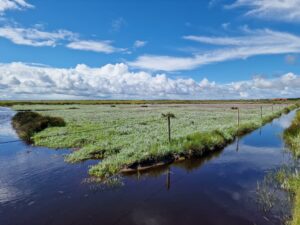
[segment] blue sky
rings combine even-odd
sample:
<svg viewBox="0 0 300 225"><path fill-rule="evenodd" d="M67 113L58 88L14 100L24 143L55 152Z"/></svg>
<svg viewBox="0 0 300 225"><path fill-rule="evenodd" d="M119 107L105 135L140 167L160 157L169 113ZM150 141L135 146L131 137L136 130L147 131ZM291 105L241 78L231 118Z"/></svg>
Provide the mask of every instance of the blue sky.
<svg viewBox="0 0 300 225"><path fill-rule="evenodd" d="M159 98L196 99L287 97L300 97L299 63L300 41L300 0L209 0L205 1L185 0L154 0L150 1L128 0L93 1L75 0L69 1L49 0L45 1L29 0L0 0L0 99L98 98L145 99Z"/></svg>

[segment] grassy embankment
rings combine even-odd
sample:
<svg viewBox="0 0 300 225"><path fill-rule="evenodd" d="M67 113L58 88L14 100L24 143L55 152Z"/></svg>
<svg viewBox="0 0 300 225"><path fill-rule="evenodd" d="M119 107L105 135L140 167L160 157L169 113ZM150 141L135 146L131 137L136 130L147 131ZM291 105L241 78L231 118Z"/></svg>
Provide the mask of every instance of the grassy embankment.
<svg viewBox="0 0 300 225"><path fill-rule="evenodd" d="M293 217L291 222L289 223L292 225L300 225L300 175L298 169L296 168L297 169L289 170L281 170L277 175L277 177L279 181L285 189L291 192L294 196L294 202ZM300 155L300 111L298 111L295 118L289 128L287 128L284 132L284 139L287 145L292 152L295 158L296 163L298 166Z"/></svg>
<svg viewBox="0 0 300 225"><path fill-rule="evenodd" d="M34 144L54 148L73 148L77 150L67 156L66 160L73 163L90 159L103 159L100 163L90 168L89 174L104 178L116 174L123 170L133 170L161 163L162 164L195 156L200 156L206 153L223 147L232 141L238 135L242 135L256 129L275 118L295 108L293 105L283 109L281 105L263 105L263 116L261 120L260 104L241 104L237 105L240 109L240 126L237 128L237 110L231 108L228 104L208 105L149 105L145 106L131 105L117 105L113 107L106 105L33 105L13 106L17 110L29 110L40 111L43 115L63 118L68 124L64 127L51 127L33 135ZM172 136L172 142L168 143L167 122L161 115L171 111L177 117L171 120Z"/></svg>

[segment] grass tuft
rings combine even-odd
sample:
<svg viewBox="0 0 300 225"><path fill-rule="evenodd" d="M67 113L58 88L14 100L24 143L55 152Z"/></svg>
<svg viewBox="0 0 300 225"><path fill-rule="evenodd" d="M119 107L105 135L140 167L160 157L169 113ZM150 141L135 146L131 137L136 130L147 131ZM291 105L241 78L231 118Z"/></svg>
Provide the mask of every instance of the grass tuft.
<svg viewBox="0 0 300 225"><path fill-rule="evenodd" d="M43 130L49 127L59 127L64 126L66 125L63 119L58 117L43 116L35 112L26 111L28 112L19 112L13 117L12 122L13 126L17 132L21 139L31 143L31 139L34 134Z"/></svg>

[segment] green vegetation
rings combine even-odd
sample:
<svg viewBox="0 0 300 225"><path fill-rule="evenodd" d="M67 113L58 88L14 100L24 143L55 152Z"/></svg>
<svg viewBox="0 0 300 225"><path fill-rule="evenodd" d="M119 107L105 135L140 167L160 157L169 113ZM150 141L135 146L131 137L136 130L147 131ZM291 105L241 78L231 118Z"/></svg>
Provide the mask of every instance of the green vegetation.
<svg viewBox="0 0 300 225"><path fill-rule="evenodd" d="M281 170L277 175L277 177L279 181L285 189L291 192L294 196L294 203L293 218L291 222L291 225L299 225L300 223L300 175L298 171L297 166L296 169L290 170ZM284 133L284 139L287 145L292 152L295 158L296 164L299 163L300 151L300 112L299 110L296 114L295 118L289 128L286 129Z"/></svg>
<svg viewBox="0 0 300 225"><path fill-rule="evenodd" d="M13 117L12 122L13 126L17 132L20 137L24 140L28 142L31 142L31 138L34 134L43 130L49 127L65 126L65 122L62 118L46 116L43 116L37 113L28 111L29 112L19 112Z"/></svg>
<svg viewBox="0 0 300 225"><path fill-rule="evenodd" d="M294 225L299 225L300 223L300 175L298 171L297 167L293 168L282 168L276 175L276 180L280 183L282 188L288 191L292 194L294 201L293 208L292 219L289 224Z"/></svg>
<svg viewBox="0 0 300 225"><path fill-rule="evenodd" d="M268 99L246 100L46 100L48 101L40 100L42 101L37 100L31 101L15 101L11 100L3 101L0 100L0 106L29 105L111 105L113 108L116 105L129 104L134 105L136 104L143 105L143 107L147 107L147 104L237 104L241 103L256 104L293 104L299 102L300 99Z"/></svg>
<svg viewBox="0 0 300 225"><path fill-rule="evenodd" d="M286 129L284 133L284 139L289 148L293 153L296 158L299 158L300 156L300 112L299 110L296 114L296 116L289 128Z"/></svg>
<svg viewBox="0 0 300 225"><path fill-rule="evenodd" d="M284 113L296 107L292 105L285 109L280 105L263 105L263 116L261 120L260 109L261 104L236 104L232 105L224 104L191 104L187 105L171 104L147 105L149 106L120 104L112 106L108 105L14 105L14 110L28 110L39 111L43 116L60 117L66 121L66 127L50 127L33 135L34 144L54 148L74 148L73 152L65 158L72 163L90 159L103 159L100 163L90 168L89 174L104 178L123 171L140 169L172 162L195 156L199 156L223 147L230 142L238 135L242 135L254 130ZM168 134L168 125L162 115L168 115L169 111L176 116L172 121L171 127L172 139L169 143ZM237 110L232 109L233 106L239 108L239 127L237 120Z"/></svg>

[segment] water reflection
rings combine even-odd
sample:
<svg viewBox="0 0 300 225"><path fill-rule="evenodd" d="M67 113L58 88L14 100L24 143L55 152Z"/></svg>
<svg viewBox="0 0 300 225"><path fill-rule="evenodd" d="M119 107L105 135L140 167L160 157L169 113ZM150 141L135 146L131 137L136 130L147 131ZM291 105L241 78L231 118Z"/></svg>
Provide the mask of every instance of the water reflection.
<svg viewBox="0 0 300 225"><path fill-rule="evenodd" d="M154 177L159 177L165 174L168 174L171 167L174 168L178 168L183 169L188 172L191 172L198 169L204 164L209 161L220 156L222 152L222 149L218 151L207 152L204 154L199 158L195 158L189 159L182 161L176 162L171 165L166 165L154 168L154 169L149 170L137 171L138 172L123 174L127 177L134 178L138 180L145 177L151 177L156 178Z"/></svg>
<svg viewBox="0 0 300 225"><path fill-rule="evenodd" d="M166 186L167 190L170 190L171 186L171 172L169 167L167 173Z"/></svg>
<svg viewBox="0 0 300 225"><path fill-rule="evenodd" d="M240 151L239 150L239 143L240 137L237 137L236 142L236 152Z"/></svg>
<svg viewBox="0 0 300 225"><path fill-rule="evenodd" d="M0 142L5 139L7 141L8 138L12 139L16 139L18 137L13 129L11 129L11 117L13 114L13 112L7 109L3 109L3 111L0 106L0 141Z"/></svg>

